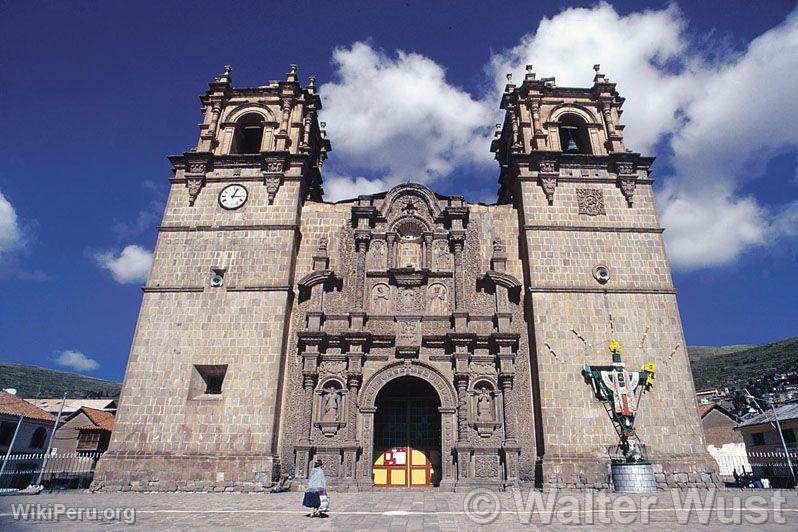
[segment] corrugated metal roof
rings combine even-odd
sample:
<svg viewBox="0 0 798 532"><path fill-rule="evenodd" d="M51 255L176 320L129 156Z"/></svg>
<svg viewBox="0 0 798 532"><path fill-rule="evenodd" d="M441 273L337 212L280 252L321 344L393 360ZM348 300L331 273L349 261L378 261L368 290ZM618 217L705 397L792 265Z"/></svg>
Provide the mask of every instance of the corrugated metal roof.
<svg viewBox="0 0 798 532"><path fill-rule="evenodd" d="M784 404L775 408L779 421L784 421L794 419L798 419L798 402L794 402L790 403ZM774 421L773 411L768 407L761 406L765 408L765 413L756 415L741 422L738 426L739 427L749 426L761 424L769 424Z"/></svg>

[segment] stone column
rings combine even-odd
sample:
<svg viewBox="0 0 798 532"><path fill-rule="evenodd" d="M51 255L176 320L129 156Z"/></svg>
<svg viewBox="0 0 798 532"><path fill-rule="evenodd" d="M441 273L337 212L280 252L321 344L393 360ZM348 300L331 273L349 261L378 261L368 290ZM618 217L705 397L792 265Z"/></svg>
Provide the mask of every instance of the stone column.
<svg viewBox="0 0 798 532"><path fill-rule="evenodd" d="M315 382L317 377L313 374L305 372L303 375L303 410L300 431L300 438L299 442L295 447L296 454L295 459L295 468L294 475L298 478L304 478L308 475L310 457L312 446L311 435Z"/></svg>
<svg viewBox="0 0 798 532"><path fill-rule="evenodd" d="M360 483L367 486L373 485L372 471L373 463L373 458L374 436L373 432L374 416L376 408L362 408L361 411L363 424L362 431L362 466L359 473Z"/></svg>
<svg viewBox="0 0 798 532"><path fill-rule="evenodd" d="M454 254L454 273L453 271L455 288L455 310L464 310L463 275L463 271L462 254L465 236L464 232L450 235L450 240Z"/></svg>
<svg viewBox="0 0 798 532"><path fill-rule="evenodd" d="M210 121L208 127L201 136L202 144L200 151L211 151L214 146L214 139L216 135L219 120L221 112L221 102L213 102L212 107Z"/></svg>
<svg viewBox="0 0 798 532"><path fill-rule="evenodd" d="M516 442L516 422L515 405L513 399L513 376L504 376L500 378L503 397L503 403L505 434L505 442Z"/></svg>
<svg viewBox="0 0 798 532"><path fill-rule="evenodd" d="M360 381L360 377L356 375L349 375L348 378L349 400L347 431L347 439L350 441L357 441L357 431L358 397Z"/></svg>
<svg viewBox="0 0 798 532"><path fill-rule="evenodd" d="M433 257L432 253L433 249L433 233L429 232L430 233L424 233L423 237L424 239L424 268L431 270L433 269Z"/></svg>
<svg viewBox="0 0 798 532"><path fill-rule="evenodd" d="M458 424L458 443L468 443L467 398L468 375L458 375L455 377L457 390L458 404L457 414Z"/></svg>
<svg viewBox="0 0 798 532"><path fill-rule="evenodd" d="M355 230L355 242L357 254L355 287L356 309L361 310L364 308L364 289L365 281L366 255L371 237L370 231L366 230Z"/></svg>
<svg viewBox="0 0 798 532"><path fill-rule="evenodd" d="M604 117L608 138L614 136L616 132L612 116L610 103L606 101L602 103L602 113Z"/></svg>
<svg viewBox="0 0 798 532"><path fill-rule="evenodd" d="M386 235L387 247L387 270L395 267L396 260L395 256L396 246L395 244L396 240L396 233L389 233Z"/></svg>

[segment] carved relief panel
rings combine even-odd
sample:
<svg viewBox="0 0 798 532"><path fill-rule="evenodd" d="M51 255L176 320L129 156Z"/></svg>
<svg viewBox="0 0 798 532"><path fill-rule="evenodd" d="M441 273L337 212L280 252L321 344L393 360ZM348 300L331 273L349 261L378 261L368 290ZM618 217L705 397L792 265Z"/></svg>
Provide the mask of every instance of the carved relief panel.
<svg viewBox="0 0 798 532"><path fill-rule="evenodd" d="M383 270L387 269L387 245L385 241L376 239L371 242L368 254L367 269L370 270Z"/></svg>
<svg viewBox="0 0 798 532"><path fill-rule="evenodd" d="M397 287L397 295L395 303L395 311L401 313L417 312L422 310L421 292L419 287Z"/></svg>
<svg viewBox="0 0 798 532"><path fill-rule="evenodd" d="M452 255L449 249L449 244L447 240L438 239L433 242L433 267L434 271L452 271Z"/></svg>
<svg viewBox="0 0 798 532"><path fill-rule="evenodd" d="M380 315L389 315L392 311L391 300L392 302L390 287L384 283L378 283L373 286L371 293L370 309L373 314Z"/></svg>

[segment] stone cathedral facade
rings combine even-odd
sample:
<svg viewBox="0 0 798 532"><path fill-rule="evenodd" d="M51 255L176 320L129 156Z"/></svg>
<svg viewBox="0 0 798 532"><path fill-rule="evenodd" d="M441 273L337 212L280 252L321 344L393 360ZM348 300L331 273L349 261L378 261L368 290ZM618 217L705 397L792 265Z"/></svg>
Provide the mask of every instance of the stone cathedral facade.
<svg viewBox="0 0 798 532"><path fill-rule="evenodd" d="M500 105L505 114L491 146L499 166L497 204L474 204L413 183L335 203L323 202L322 166L332 146L317 115L322 105L312 77L303 88L293 67L284 80L253 88L234 88L228 67L201 98L203 117L197 147L171 159L174 173L130 356L112 442L95 475L94 489L173 490L258 490L283 473L304 478L314 457L323 458L328 479L340 489L429 486L451 489L533 482L543 486L606 487L609 481L609 447L618 442L612 424L580 374L582 363L607 363L609 339L619 340L630 368L652 359L659 367L657 381L641 403L637 426L661 485L707 485L715 481L711 458L706 453L675 295L654 203L650 158L626 149L620 119L623 99L597 66L592 88L558 87L553 79L537 79L530 67L520 86L509 79Z"/></svg>

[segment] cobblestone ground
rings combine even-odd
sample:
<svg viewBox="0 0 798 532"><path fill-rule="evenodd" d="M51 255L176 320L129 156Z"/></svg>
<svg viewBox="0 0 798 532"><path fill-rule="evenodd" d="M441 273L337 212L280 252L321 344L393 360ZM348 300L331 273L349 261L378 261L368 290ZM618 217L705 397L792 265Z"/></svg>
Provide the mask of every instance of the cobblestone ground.
<svg viewBox="0 0 798 532"><path fill-rule="evenodd" d="M0 530L50 530L124 529L167 530L175 529L216 530L424 530L526 530L544 525L556 530L594 524L605 530L664 530L705 528L709 530L757 526L757 532L772 530L798 530L798 491L778 492L773 490L669 492L647 495L568 492L543 493L524 490L500 493L478 490L468 493L447 493L435 491L394 491L385 490L360 493L332 493L329 518L309 519L300 506L301 493L265 494L202 493L116 493L60 492L28 496L0 496ZM96 509L97 517L118 517L112 520L100 520L85 516L80 520L66 513ZM690 497L710 511L687 511ZM27 518L14 517L14 513L21 510L30 512ZM495 512L496 504L501 505L501 512ZM36 506L45 511L37 515Z"/></svg>

